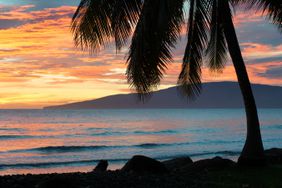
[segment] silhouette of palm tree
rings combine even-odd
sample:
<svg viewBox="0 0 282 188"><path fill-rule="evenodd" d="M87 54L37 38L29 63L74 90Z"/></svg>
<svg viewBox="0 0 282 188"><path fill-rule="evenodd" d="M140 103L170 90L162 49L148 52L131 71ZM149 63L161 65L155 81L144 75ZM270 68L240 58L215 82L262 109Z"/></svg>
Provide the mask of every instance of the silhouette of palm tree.
<svg viewBox="0 0 282 188"><path fill-rule="evenodd" d="M178 83L186 94L190 97L195 97L201 92L201 68L203 64L203 57L206 56L208 60L207 64L210 69L214 71L219 71L223 69L226 61L228 50L235 68L238 80L243 97L247 119L247 137L244 147L238 160L239 164L253 164L255 165L264 163L264 152L256 106L250 83L236 34L232 18L233 13L232 8L240 5L245 4L247 8L254 8L267 16L282 32L282 2L279 0L82 0L72 19L72 28L75 43L84 50L88 50L95 53L114 39L117 51L119 51L126 43L132 35L132 39L127 61L127 77L128 81L137 91L143 97L150 93L160 82L167 67L167 64L172 61L171 49L174 47L179 37L181 29L186 22L188 26L187 32L188 40L183 60L182 70L179 76ZM185 17L185 11L189 12Z"/></svg>

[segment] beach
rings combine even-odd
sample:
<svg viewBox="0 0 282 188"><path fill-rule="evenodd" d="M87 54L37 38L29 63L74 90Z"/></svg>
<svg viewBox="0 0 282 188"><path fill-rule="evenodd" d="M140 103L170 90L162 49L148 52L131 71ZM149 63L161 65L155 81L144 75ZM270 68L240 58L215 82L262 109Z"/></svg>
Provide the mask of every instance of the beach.
<svg viewBox="0 0 282 188"><path fill-rule="evenodd" d="M133 158L122 168L114 171L97 169L91 172L85 173L73 173L57 174L59 173L35 175L30 174L24 175L0 176L0 187L11 188L55 188L53 187L68 188L117 188L131 187L134 188L178 188L195 187L199 188L210 187L220 188L229 187L240 188L244 187L253 188L267 188L269 187L278 188L282 186L282 149L273 149L266 152L268 164L257 167L246 167L238 166L235 162L228 159L223 159L219 157L192 162L190 158L179 158L163 162L159 162L153 159L140 156Z"/></svg>

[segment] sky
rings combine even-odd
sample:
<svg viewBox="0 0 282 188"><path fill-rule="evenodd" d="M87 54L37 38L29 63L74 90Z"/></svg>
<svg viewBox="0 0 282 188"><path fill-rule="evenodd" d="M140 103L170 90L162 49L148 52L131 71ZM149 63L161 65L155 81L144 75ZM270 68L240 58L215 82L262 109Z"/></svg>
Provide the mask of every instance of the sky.
<svg viewBox="0 0 282 188"><path fill-rule="evenodd" d="M93 55L75 48L70 27L71 18L79 2L78 0L0 0L0 109L23 108L40 108L47 106L74 102L78 101L94 99L114 94L134 92L127 83L125 78L127 47L117 54L114 46L110 46ZM256 83L282 86L282 34L259 13L251 10L237 10L234 20L241 48L247 67L251 82ZM171 87L176 84L181 65L182 57L187 38L183 32L177 47L173 50L174 60L169 66L159 89ZM228 60L226 67L222 73L212 73L205 66L203 70L203 82L228 81L236 81L236 76L232 63Z"/></svg>

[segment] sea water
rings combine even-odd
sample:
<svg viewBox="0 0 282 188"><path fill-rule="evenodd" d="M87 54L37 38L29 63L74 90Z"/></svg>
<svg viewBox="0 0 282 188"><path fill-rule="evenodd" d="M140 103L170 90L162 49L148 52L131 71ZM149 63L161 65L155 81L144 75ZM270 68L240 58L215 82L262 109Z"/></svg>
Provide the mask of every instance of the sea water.
<svg viewBox="0 0 282 188"><path fill-rule="evenodd" d="M91 171L100 159L105 159L109 161L110 169L115 169L120 167L134 155L145 155L160 160L183 156L189 156L194 160L219 156L237 160L244 143L246 134L246 121L244 109L130 109L126 110L0 110L0 175L9 174L62 172ZM259 109L259 115L263 140L265 148L282 147L282 109Z"/></svg>

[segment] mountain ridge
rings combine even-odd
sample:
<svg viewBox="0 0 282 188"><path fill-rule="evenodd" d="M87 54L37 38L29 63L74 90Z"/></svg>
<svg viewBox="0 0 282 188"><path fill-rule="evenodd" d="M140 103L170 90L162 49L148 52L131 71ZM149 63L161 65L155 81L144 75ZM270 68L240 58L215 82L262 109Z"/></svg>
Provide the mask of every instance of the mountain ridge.
<svg viewBox="0 0 282 188"><path fill-rule="evenodd" d="M153 93L144 103L140 101L137 93L111 95L96 99L60 105L43 107L46 109L110 109L145 108L243 108L243 102L239 86L237 82L210 82L208 83L204 83L201 95L194 100L189 100L186 96L181 95L177 86L153 92ZM253 91L257 104L258 108L282 108L282 87L258 84L252 84Z"/></svg>

